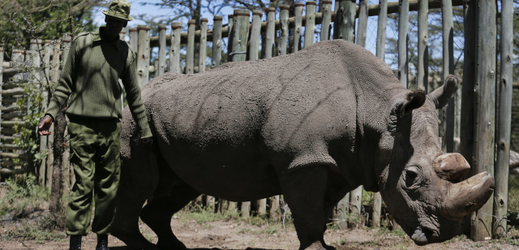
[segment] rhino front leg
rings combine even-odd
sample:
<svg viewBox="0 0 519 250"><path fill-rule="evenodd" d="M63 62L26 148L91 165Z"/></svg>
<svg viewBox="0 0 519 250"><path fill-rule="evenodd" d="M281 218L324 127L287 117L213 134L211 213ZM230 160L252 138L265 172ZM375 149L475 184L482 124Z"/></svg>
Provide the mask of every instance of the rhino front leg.
<svg viewBox="0 0 519 250"><path fill-rule="evenodd" d="M157 157L156 152L151 152L135 145L132 149L132 159L124 160L121 169L121 177L117 195L117 208L115 217L112 226L112 235L123 241L126 245L132 249L143 249L154 250L158 248L146 239L141 233L138 227L138 221L143 205L147 199L153 195L158 185L159 175L157 165Z"/></svg>
<svg viewBox="0 0 519 250"><path fill-rule="evenodd" d="M325 245L323 235L326 228L327 214L329 214L329 208L325 204L325 200L327 188L328 170L326 166L311 166L298 169L281 178L281 183L284 197L292 212L295 226L300 243L300 250L330 250L335 248Z"/></svg>
<svg viewBox="0 0 519 250"><path fill-rule="evenodd" d="M186 246L180 241L177 238L172 231L170 223L173 215L194 199L200 195L200 193L189 186L185 183L183 183L174 186L171 190L170 194L164 194L153 197L143 209L141 214L141 218L157 235L158 239L157 246L161 249L186 249Z"/></svg>

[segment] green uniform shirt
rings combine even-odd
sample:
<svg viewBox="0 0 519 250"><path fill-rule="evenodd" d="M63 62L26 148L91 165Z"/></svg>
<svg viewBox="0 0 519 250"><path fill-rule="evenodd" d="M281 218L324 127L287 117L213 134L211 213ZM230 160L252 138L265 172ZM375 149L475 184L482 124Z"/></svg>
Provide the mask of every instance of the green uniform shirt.
<svg viewBox="0 0 519 250"><path fill-rule="evenodd" d="M46 113L54 118L67 101L67 114L96 118L122 118L122 110L123 106L122 97L123 89L119 83L118 79L122 80L126 94L126 98L133 117L140 129L141 138L152 137L151 131L149 127L137 80L136 63L136 56L125 41L119 40L112 42L108 42L102 39L99 32L84 32L79 34L71 44L70 51L59 81Z"/></svg>

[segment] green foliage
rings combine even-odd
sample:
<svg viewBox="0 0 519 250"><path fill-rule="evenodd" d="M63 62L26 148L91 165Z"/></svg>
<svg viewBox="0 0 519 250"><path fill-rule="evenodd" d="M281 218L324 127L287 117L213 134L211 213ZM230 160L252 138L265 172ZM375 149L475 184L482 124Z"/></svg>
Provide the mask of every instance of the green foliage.
<svg viewBox="0 0 519 250"><path fill-rule="evenodd" d="M63 232L49 229L41 229L38 224L25 220L14 228L5 231L0 233L0 240L12 240L18 238L22 238L25 240L34 240L38 244L42 244L46 241L65 241L67 237Z"/></svg>
<svg viewBox="0 0 519 250"><path fill-rule="evenodd" d="M17 133L19 133L20 137L14 139L13 143L19 146L26 151L30 158L29 163L29 169L31 170L45 158L47 154L47 150L40 151L39 138L34 130L38 125L39 121L45 112L44 106L45 100L43 93L49 90L54 84L45 84L45 82L33 83L28 82L23 84L24 91L26 95L24 97L16 99L16 105L19 107L27 107L22 110L24 115L23 119L25 122L24 126L15 125L14 128ZM38 70L29 68L28 71L33 72L38 72Z"/></svg>
<svg viewBox="0 0 519 250"><path fill-rule="evenodd" d="M37 181L35 176L31 174L22 174L20 175L16 175L6 180L5 195L6 196L0 197L0 217L10 213L14 215L22 215L27 208L33 209L40 209L50 197L50 189L48 188L37 185Z"/></svg>
<svg viewBox="0 0 519 250"><path fill-rule="evenodd" d="M6 50L6 59L10 54L12 46L19 48L28 48L30 43L30 39L59 39L66 33L73 35L82 30L94 30L92 7L100 4L102 0L20 0L16 1L8 0L0 0L0 31L0 44L3 44Z"/></svg>

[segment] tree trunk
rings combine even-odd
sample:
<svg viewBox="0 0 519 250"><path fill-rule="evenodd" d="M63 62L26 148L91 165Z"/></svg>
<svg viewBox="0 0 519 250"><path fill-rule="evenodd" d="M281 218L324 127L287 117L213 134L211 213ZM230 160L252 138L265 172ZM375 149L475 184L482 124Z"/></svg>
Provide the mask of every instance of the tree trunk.
<svg viewBox="0 0 519 250"><path fill-rule="evenodd" d="M51 213L58 213L61 209L60 202L62 182L62 167L64 147L64 136L65 130L67 123L64 113L64 108L58 114L54 122L55 134L53 147L54 149L53 154L54 152L53 170L52 177L51 196L50 200L49 209Z"/></svg>

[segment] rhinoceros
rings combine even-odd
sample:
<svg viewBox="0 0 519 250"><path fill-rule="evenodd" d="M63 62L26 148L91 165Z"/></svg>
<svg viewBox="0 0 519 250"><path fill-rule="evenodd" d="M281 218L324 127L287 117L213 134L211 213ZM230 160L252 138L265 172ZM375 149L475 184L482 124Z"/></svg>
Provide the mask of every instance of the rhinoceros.
<svg viewBox="0 0 519 250"><path fill-rule="evenodd" d="M410 91L401 85L389 66L362 47L343 40L331 40L317 43L293 54L255 61L226 63L207 72L190 75L168 73L154 79L141 90L154 138L153 147L138 143L139 131L127 108L123 115L121 184L117 195L118 203L112 233L131 247L150 249L186 249L185 245L176 238L170 227L172 215L202 193L232 201L249 201L282 194L292 213L301 249L334 249L325 243L323 235L334 207L348 192L362 184L367 191L379 191L391 215L417 245L447 240L461 233L460 221L466 215L478 209L487 201L494 189L494 179L487 171L462 181L470 166L461 154L443 152L439 142L437 110L445 106L459 85L459 78L450 75L441 87L428 94L422 90ZM139 217L158 235L157 245L152 244L141 235L138 228Z"/></svg>

